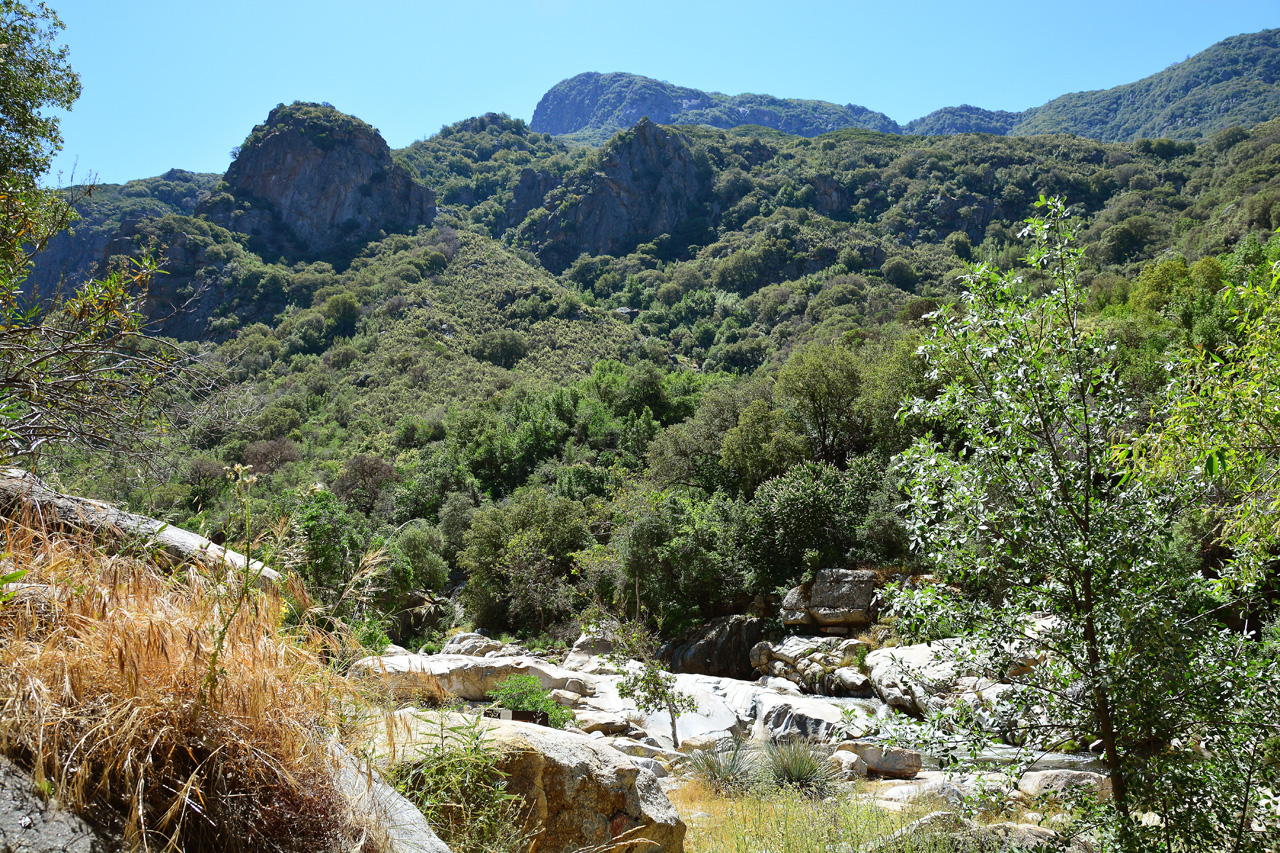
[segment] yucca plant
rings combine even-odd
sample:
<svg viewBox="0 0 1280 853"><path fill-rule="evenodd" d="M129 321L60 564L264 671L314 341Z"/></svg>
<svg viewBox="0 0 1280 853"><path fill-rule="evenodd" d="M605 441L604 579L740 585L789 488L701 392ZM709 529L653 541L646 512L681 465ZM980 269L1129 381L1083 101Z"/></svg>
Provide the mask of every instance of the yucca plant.
<svg viewBox="0 0 1280 853"><path fill-rule="evenodd" d="M828 757L811 742L799 740L783 742L772 742L765 745L761 751L760 770L763 780L779 787L791 788L817 798L824 797L832 791L839 777L837 769L831 764Z"/></svg>
<svg viewBox="0 0 1280 853"><path fill-rule="evenodd" d="M725 794L740 792L748 789L757 777L757 751L741 739L735 739L731 747L725 750L715 749L701 750L693 753L685 761L685 765L693 777L718 793Z"/></svg>

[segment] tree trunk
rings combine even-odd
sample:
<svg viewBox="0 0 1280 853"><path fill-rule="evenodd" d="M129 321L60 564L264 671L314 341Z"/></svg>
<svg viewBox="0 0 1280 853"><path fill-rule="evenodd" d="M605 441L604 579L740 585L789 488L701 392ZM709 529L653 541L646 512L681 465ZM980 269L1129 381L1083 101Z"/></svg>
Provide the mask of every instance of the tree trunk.
<svg viewBox="0 0 1280 853"><path fill-rule="evenodd" d="M673 744L675 749L678 750L680 745L677 730L677 715L674 706L669 703L667 707L669 713L671 726Z"/></svg>
<svg viewBox="0 0 1280 853"><path fill-rule="evenodd" d="M154 547L172 565L196 563L212 568L221 566L238 570L247 569L259 575L259 588L274 586L279 580L278 573L239 553L222 547L195 533L166 524L158 520L124 511L102 502L58 493L34 475L19 469L0 469L0 515L9 518L20 518L26 513L31 521L70 533L87 532L97 537L122 543L135 539Z"/></svg>

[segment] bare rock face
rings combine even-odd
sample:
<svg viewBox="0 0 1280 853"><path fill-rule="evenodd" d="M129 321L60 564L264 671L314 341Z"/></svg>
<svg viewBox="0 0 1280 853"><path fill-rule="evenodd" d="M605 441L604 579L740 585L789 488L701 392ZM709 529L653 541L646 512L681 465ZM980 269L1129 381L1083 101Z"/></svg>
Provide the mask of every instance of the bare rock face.
<svg viewBox="0 0 1280 853"><path fill-rule="evenodd" d="M513 675L531 675L537 678L545 690L565 690L582 695L592 695L595 691L593 679L536 658L520 656L498 657L481 657L457 654L422 655L416 654L397 654L364 658L353 665L351 674L357 678L368 678L380 683L394 695L411 695L419 682L417 676L428 674L435 677L446 690L461 698L471 701L482 701L500 682Z"/></svg>
<svg viewBox="0 0 1280 853"><path fill-rule="evenodd" d="M70 810L59 808L56 803L48 802L40 793L32 777L4 757L0 757L0 853L103 853L115 847Z"/></svg>
<svg viewBox="0 0 1280 853"><path fill-rule="evenodd" d="M770 631L770 620L746 615L734 615L715 620L682 638L679 642L663 651L672 672L698 674L739 679L752 679L753 665L750 654L753 647L762 642Z"/></svg>
<svg viewBox="0 0 1280 853"><path fill-rule="evenodd" d="M372 126L327 106L297 103L272 109L266 122L254 129L224 177L228 192L214 194L196 210L224 227L262 239L273 248L316 254L342 242L368 237L378 231L410 231L433 220L436 211L433 192L413 180L408 171L392 160L390 148Z"/></svg>
<svg viewBox="0 0 1280 853"><path fill-rule="evenodd" d="M709 187L695 163L693 152L683 137L644 119L614 138L602 149L595 171L573 179L549 194L543 207L533 211L520 226L517 241L531 245L542 263L555 273L563 270L583 252L592 255L625 253L641 242L666 233L678 232L692 218L692 211L708 195Z"/></svg>

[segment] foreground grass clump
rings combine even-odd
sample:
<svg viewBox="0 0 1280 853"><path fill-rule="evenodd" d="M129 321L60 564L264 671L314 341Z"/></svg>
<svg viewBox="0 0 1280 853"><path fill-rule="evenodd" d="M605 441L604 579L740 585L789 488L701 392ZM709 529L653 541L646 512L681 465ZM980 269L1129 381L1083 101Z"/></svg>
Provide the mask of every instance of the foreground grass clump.
<svg viewBox="0 0 1280 853"><path fill-rule="evenodd" d="M741 793L725 795L696 780L669 794L680 815L687 816L686 853L758 853L765 850L775 853L828 853L832 851L857 850L864 844L887 836L920 815L913 812L899 813L886 811L854 795L817 800L797 788L756 786ZM922 836L917 840L905 839L893 849L900 852L941 853L949 849L944 837Z"/></svg>
<svg viewBox="0 0 1280 853"><path fill-rule="evenodd" d="M433 737L422 748L420 758L414 762L396 766L387 780L415 804L454 853L521 853L528 848L537 831L524 800L506 789L506 777L499 766L503 756L500 748L485 738L486 732L478 716L469 721L449 722L451 718L441 714Z"/></svg>
<svg viewBox="0 0 1280 853"><path fill-rule="evenodd" d="M322 661L324 639L319 634L291 635L281 626L282 600L276 593L221 591L213 576L167 577L147 561L123 556L105 556L88 542L70 540L11 523L1 531L5 562L26 573L22 588L0 606L0 750L31 771L39 786L135 850L236 851L293 850L375 850L379 845L334 782L339 730L359 699Z"/></svg>

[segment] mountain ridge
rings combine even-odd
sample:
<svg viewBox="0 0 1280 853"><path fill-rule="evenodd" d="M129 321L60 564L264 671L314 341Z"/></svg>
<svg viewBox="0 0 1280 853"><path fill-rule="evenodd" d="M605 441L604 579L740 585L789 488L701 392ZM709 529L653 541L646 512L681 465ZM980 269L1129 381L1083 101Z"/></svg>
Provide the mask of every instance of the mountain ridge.
<svg viewBox="0 0 1280 853"><path fill-rule="evenodd" d="M722 129L753 124L809 138L839 129L860 128L895 134L940 135L974 132L1019 136L1067 132L1103 141L1132 141L1139 138L1203 139L1229 126L1255 124L1280 115L1280 28L1229 37L1182 61L1137 81L1107 89L1067 93L1021 112L995 111L969 105L945 107L901 125L883 113L862 106L750 93L735 95L699 90L624 72L585 72L557 83L539 101L530 124L530 129L597 145L646 116L658 124L698 124Z"/></svg>

